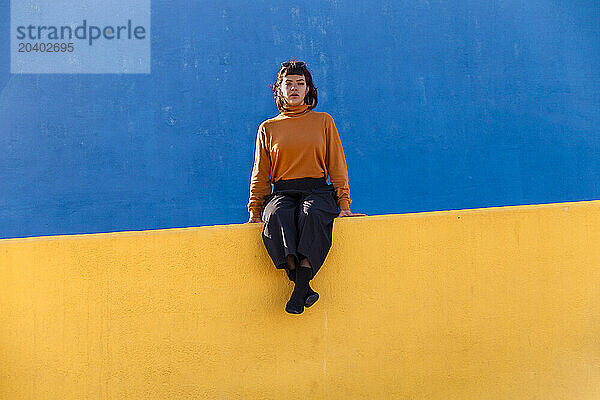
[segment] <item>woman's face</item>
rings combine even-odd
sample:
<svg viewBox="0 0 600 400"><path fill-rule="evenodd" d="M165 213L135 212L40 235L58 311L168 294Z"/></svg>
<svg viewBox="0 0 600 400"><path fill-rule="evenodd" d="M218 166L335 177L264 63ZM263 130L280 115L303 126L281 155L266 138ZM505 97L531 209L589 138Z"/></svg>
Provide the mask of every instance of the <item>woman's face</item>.
<svg viewBox="0 0 600 400"><path fill-rule="evenodd" d="M304 99L308 91L308 87L306 83L304 75L288 75L283 77L281 84L281 92L286 102L290 105L297 105L304 104Z"/></svg>

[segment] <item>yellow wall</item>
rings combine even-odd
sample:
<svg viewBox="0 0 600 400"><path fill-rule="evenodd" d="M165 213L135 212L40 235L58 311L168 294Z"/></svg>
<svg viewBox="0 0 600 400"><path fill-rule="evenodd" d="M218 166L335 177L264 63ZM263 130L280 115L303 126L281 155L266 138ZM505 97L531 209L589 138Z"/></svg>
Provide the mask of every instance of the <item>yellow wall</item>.
<svg viewBox="0 0 600 400"><path fill-rule="evenodd" d="M335 221L333 249L312 284L322 297L301 315L285 314L284 307L294 285L272 265L260 239L261 224L0 240L0 399L388 399L600 399L600 201L340 219Z"/></svg>

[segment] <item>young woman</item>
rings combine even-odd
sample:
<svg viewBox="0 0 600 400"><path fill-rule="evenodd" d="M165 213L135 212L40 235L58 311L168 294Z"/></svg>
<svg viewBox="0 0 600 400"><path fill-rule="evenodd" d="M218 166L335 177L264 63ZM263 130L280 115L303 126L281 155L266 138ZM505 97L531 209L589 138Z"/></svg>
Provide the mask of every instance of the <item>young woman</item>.
<svg viewBox="0 0 600 400"><path fill-rule="evenodd" d="M310 288L309 283L321 267L331 246L334 217L365 216L350 210L350 198L347 166L340 138L332 117L327 113L313 111L318 102L317 92L306 64L301 61L289 61L282 63L272 90L280 114L260 124L256 141L254 166L252 170L248 208L250 214L249 223L261 222L265 223L262 236L266 249L277 269L285 269L289 279L295 282L294 289L285 309L288 313L299 314L318 300L319 295ZM332 184L326 184L328 175Z"/></svg>

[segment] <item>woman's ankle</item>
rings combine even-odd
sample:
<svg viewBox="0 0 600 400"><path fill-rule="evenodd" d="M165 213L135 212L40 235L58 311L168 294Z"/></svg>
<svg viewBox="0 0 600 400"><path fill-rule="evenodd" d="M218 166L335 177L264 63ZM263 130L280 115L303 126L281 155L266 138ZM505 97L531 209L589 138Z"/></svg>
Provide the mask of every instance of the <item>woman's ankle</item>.
<svg viewBox="0 0 600 400"><path fill-rule="evenodd" d="M302 258L299 262L299 266L308 268L312 268L311 267L309 260L306 258Z"/></svg>
<svg viewBox="0 0 600 400"><path fill-rule="evenodd" d="M288 266L290 270L295 270L296 267L295 258L293 255L288 255L286 261Z"/></svg>

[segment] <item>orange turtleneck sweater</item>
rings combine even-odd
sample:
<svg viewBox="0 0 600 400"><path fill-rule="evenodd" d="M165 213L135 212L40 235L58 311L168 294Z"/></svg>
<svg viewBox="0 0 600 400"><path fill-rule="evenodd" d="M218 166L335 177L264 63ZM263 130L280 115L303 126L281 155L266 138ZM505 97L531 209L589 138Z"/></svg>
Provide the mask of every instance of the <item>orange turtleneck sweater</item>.
<svg viewBox="0 0 600 400"><path fill-rule="evenodd" d="M349 182L346 161L340 138L333 119L329 114L308 109L308 105L291 106L279 115L260 124L256 138L255 159L251 177L249 202L247 206L251 217L260 217L263 207L263 198L271 192L272 184L281 179L290 179L310 177L316 178L329 176L336 192L341 210L347 210L351 202L349 190Z"/></svg>

